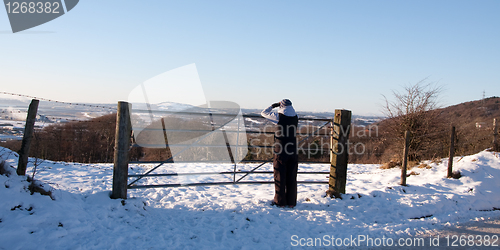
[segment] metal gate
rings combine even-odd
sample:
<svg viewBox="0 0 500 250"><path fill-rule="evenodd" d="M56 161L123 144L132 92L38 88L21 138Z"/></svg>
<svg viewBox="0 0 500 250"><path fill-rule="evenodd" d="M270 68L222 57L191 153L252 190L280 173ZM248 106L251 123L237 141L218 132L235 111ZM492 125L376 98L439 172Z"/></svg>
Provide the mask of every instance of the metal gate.
<svg viewBox="0 0 500 250"><path fill-rule="evenodd" d="M127 198L127 189L158 188L188 186L203 186L245 184L273 184L275 181L249 181L244 179L251 174L272 174L274 171L259 171L259 169L274 158L254 160L248 159L238 160L241 155L238 149L252 150L253 148L266 149L272 149L272 145L256 145L245 141L244 145L231 145L228 134L242 132L223 127L230 122L223 122L216 127L214 121L219 117L228 116L224 113L209 111L210 124L206 124L209 129L200 129L194 130L182 127L172 128L165 123L169 122L162 118L157 120L157 127L149 129L156 132L155 138L164 137L164 142L155 142L170 151L176 147L182 148L171 153L171 157L163 161L137 162L128 162L128 155L131 145L137 145L137 136L135 140L131 140L131 121L129 109L130 104L120 101L118 105L114 165L112 198ZM322 147L324 143L321 144L321 152L327 152L330 161L307 161L307 163L319 163L325 164L330 163L330 171L310 172L298 172L298 175L325 174L329 181L297 181L301 184L329 184L328 195L338 197L339 193L345 193L348 155L347 151L350 126L351 112L347 110L335 110L335 117L322 119L315 118L299 117L298 139L299 155L311 149L300 148L301 144L312 138L327 138L328 149ZM234 171L219 171L188 173L152 173L157 169L168 164L172 164L175 157L194 147L188 144L169 144L167 133L188 133L209 134L216 131L225 142L220 145L202 145L203 148L212 150L216 149L225 150L228 155ZM189 176L192 175L232 175L232 181L211 182L173 183L146 185L141 185L139 181L144 178L157 177ZM128 174L129 164L139 164L146 163L157 164L152 169L141 174ZM274 131L269 131L265 126L263 131L257 130L245 130L244 134L249 136L253 134L266 135L273 138ZM249 171L237 171L237 165L250 163L261 163ZM247 119L265 119L261 116L254 114L241 115L244 124ZM207 115L207 113L187 112L176 112L185 115ZM307 133L302 133L302 128L306 128ZM306 163L299 159L299 163ZM202 139L193 139L197 142ZM206 161L194 161L198 162L208 162Z"/></svg>
<svg viewBox="0 0 500 250"><path fill-rule="evenodd" d="M127 189L158 188L188 186L209 186L218 185L251 184L274 184L274 181L245 181L244 178L251 174L273 174L273 171L258 171L259 168L272 161L272 158L265 160L244 160L238 163L232 162L234 166L233 171L209 172L181 173L166 173L158 174L152 173L157 169L168 164L171 164L173 156L164 161L143 161L131 162L128 164L139 164L148 163L157 165L148 171L142 174L134 174L128 175L128 178L134 178L131 182L127 184ZM138 185L137 182L143 178L154 177L190 176L189 175L233 175L233 181L221 182L188 183L144 185ZM306 134L302 134L302 138L298 141L298 145L308 140L313 137L324 136L331 136L331 133L320 133L321 130L327 130L329 126L328 125L332 123L332 119L304 118L299 118L299 121L304 122L322 122L322 124L316 127L314 131ZM237 171L238 164L245 164L248 163L261 163L250 171ZM298 175L304 175L321 174L328 175L330 171L312 172L300 172L299 170ZM297 181L301 184L328 184L328 181ZM248 134L256 133L261 134L270 134L274 135L274 131L248 131L245 132ZM257 148L272 149L272 146L266 145L248 145L249 148ZM243 118L266 119L259 115L243 115ZM331 161L316 162L318 161L302 161L301 163L310 163L327 164ZM183 130L190 132L198 132L195 130ZM227 145L222 145L218 147L227 147ZM311 149L302 149L303 152ZM300 123L298 129L300 131Z"/></svg>

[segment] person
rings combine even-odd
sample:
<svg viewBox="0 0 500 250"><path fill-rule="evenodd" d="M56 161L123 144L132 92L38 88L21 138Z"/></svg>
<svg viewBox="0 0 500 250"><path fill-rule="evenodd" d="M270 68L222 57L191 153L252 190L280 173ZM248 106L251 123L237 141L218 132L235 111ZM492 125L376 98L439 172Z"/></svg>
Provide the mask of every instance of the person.
<svg viewBox="0 0 500 250"><path fill-rule="evenodd" d="M295 207L297 199L297 178L298 164L297 143L296 134L298 123L298 116L289 99L283 99L281 102L273 104L261 112L261 115L272 123L277 124L277 128L274 136L275 140L274 147L274 153L273 164L274 172L275 194L273 204L282 207Z"/></svg>

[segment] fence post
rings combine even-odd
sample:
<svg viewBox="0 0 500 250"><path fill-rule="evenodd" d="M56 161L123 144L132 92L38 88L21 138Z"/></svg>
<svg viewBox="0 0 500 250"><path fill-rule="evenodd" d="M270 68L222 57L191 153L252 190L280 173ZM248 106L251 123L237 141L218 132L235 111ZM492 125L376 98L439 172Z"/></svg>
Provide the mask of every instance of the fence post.
<svg viewBox="0 0 500 250"><path fill-rule="evenodd" d="M129 161L128 156L131 134L131 129L129 107L129 103L125 102L118 102L116 129L115 137L114 158L113 181L111 199L126 199L127 197L128 166Z"/></svg>
<svg viewBox="0 0 500 250"><path fill-rule="evenodd" d="M451 133L449 155L448 169L447 174L447 178L449 178L453 177L453 161L455 149L454 150L455 138L455 126L452 126Z"/></svg>
<svg viewBox="0 0 500 250"><path fill-rule="evenodd" d="M349 146L348 139L350 131L351 119L351 111L347 110L335 110L335 116L331 125L330 158L331 168L330 166L329 188L327 192L326 192L329 197L341 198L340 194L345 193L347 172Z"/></svg>
<svg viewBox="0 0 500 250"><path fill-rule="evenodd" d="M500 149L498 143L498 125L497 120L498 119L494 118L493 125L493 150L495 151L499 151Z"/></svg>
<svg viewBox="0 0 500 250"><path fill-rule="evenodd" d="M24 133L23 136L21 148L19 152L19 156L17 172L18 175L25 175L28 161L30 146L34 131L34 125L36 120L36 116L38 108L39 100L33 99L30 103L26 120Z"/></svg>
<svg viewBox="0 0 500 250"><path fill-rule="evenodd" d="M401 184L402 186L406 186L407 171L408 155L409 149L410 133L409 131L405 131L405 144L404 148L403 159L401 175Z"/></svg>

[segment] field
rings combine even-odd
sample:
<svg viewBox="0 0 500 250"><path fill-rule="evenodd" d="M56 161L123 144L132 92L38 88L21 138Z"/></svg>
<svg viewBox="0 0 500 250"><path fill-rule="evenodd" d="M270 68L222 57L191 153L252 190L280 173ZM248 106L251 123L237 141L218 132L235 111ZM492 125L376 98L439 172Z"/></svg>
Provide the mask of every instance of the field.
<svg viewBox="0 0 500 250"><path fill-rule="evenodd" d="M44 161L37 167L35 179L45 183L46 189L51 191L53 199L36 193L30 195L25 177L0 175L0 195L2 199L0 206L0 249L194 249L287 249L309 244L322 247L339 246L331 237L344 239L353 237L356 246L376 246L383 238L386 245L393 242L393 246L438 233L444 226L457 226L470 221L479 221L500 216L500 180L500 157L498 153L484 151L474 155L455 158L454 168L462 173L461 179L446 179L447 159L440 162L427 162L428 168L415 168L409 171L414 173L407 178L408 186L399 186L400 169L396 168L384 170L375 164L353 164L348 167L347 193L340 199L325 198L326 185L299 185L298 205L293 209L270 206L274 193L272 185L243 185L187 187L129 190L128 200L113 200L109 198L112 175L112 164L86 164ZM169 164L157 172L178 172L231 170L232 165L188 164ZM178 183L219 181L224 177L210 176L169 180ZM17 165L16 153L1 147L1 155L11 167ZM322 164L300 164L299 171L324 171L330 166ZM130 165L129 174L142 173L152 167L147 165ZM146 179L141 184L166 183L167 179ZM248 180L271 180L271 175L254 175ZM254 165L238 165L239 170L250 168ZM320 181L327 176L306 176ZM29 167L27 174L32 175L33 168ZM263 170L270 170L271 166L267 164ZM430 244L426 237L424 244Z"/></svg>

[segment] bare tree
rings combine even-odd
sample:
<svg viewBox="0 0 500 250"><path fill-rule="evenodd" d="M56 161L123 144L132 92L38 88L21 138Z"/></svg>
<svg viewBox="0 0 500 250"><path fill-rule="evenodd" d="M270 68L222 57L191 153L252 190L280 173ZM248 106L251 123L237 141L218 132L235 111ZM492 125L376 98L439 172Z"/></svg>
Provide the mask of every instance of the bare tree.
<svg viewBox="0 0 500 250"><path fill-rule="evenodd" d="M397 137L404 138L405 131L409 131L411 135L410 144L410 152L409 156L410 160L419 160L424 155L428 155L427 151L438 150L436 147L441 140L442 134L438 132L442 130L443 121L439 117L439 112L435 112L439 105L438 97L442 90L442 87L433 82L428 83L426 78L416 83L408 85L404 87L404 92L393 91L394 100L390 100L384 96L385 104L383 111L388 119L388 132Z"/></svg>

